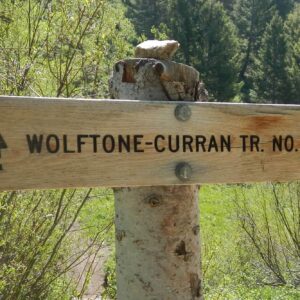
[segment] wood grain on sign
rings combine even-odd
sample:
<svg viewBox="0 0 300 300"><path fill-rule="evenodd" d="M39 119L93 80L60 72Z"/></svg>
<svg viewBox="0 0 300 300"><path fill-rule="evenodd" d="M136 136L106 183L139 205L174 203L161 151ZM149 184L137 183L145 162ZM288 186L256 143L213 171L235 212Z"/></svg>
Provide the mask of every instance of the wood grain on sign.
<svg viewBox="0 0 300 300"><path fill-rule="evenodd" d="M0 100L0 134L1 138L0 153L0 190L44 188L83 187L104 186L113 187L208 183L228 183L270 181L286 181L300 179L300 106L284 105L263 105L204 103L188 103L192 113L191 119L184 122L177 120L173 114L178 103L172 102L158 102L103 100L84 100L8 97L2 96ZM176 165L186 161L192 168L192 176L188 182L181 182L175 175Z"/></svg>

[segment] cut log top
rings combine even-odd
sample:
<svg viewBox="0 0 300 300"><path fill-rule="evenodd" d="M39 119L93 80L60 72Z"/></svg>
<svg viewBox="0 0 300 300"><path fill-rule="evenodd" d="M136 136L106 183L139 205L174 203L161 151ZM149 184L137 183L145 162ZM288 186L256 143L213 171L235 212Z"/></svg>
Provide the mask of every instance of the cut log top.
<svg viewBox="0 0 300 300"><path fill-rule="evenodd" d="M165 101L170 100L180 100L193 101L198 100L199 74L195 69L189 66L168 60L159 60L151 58L134 58L118 62L115 66L113 75L110 81L110 92L114 99L131 99L132 97L139 100L144 99L156 101L161 100Z"/></svg>
<svg viewBox="0 0 300 300"><path fill-rule="evenodd" d="M149 40L140 44L136 47L135 56L138 58L152 58L164 60L168 60L171 59L179 47L180 45L177 41L173 40L157 41L159 40Z"/></svg>

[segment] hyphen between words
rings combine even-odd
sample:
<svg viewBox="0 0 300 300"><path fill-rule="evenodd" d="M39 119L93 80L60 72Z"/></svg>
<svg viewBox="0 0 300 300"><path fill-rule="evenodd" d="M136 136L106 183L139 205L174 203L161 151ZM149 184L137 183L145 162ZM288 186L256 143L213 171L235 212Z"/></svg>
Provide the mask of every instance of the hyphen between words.
<svg viewBox="0 0 300 300"><path fill-rule="evenodd" d="M160 134L156 135L150 139L146 139L144 135L140 134L132 135L115 135L107 134L103 135L97 134L83 134L73 135L61 134L63 135L50 134L46 135L42 134L27 134L26 138L29 152L33 154L45 152L54 154L57 153L80 153L84 152L97 153L141 153L146 152L150 149L158 153L168 152L172 153L181 152L231 152L232 148L238 148L245 152L263 152L263 144L259 136L255 135L240 135L236 137L229 135L164 135ZM273 152L279 151L284 151L289 152L298 150L295 146L294 138L290 135L284 136L272 136L269 140Z"/></svg>

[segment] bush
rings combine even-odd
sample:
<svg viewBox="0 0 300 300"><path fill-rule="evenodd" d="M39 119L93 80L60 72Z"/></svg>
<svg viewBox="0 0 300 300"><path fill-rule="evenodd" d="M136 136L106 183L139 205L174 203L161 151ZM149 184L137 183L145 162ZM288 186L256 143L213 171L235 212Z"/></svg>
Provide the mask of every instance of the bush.
<svg viewBox="0 0 300 300"><path fill-rule="evenodd" d="M237 214L241 227L245 234L243 246L250 253L254 253L249 258L257 277L257 282L262 285L279 286L291 286L296 288L300 286L300 183L281 184L257 185L253 187L244 188L241 193L236 195L236 202Z"/></svg>
<svg viewBox="0 0 300 300"><path fill-rule="evenodd" d="M2 193L0 199L0 260L1 264L0 273L0 294L5 300L30 299L68 299L68 295L72 295L75 288L66 274L78 260L80 255L70 258L68 254L72 252L72 240L75 236L70 233L85 202L89 199L91 191L62 190L64 191L20 192Z"/></svg>

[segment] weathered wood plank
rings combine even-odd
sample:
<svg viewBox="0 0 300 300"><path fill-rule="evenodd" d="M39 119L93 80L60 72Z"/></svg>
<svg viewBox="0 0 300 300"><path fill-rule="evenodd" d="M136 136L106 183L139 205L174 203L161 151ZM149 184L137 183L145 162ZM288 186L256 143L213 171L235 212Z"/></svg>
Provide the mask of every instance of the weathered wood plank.
<svg viewBox="0 0 300 300"><path fill-rule="evenodd" d="M27 98L1 96L0 101L0 137L6 143L0 142L1 153L0 164L0 190L46 188L108 186L135 186L207 183L225 183L300 180L300 106L286 105L263 105L204 103L188 103L192 113L191 119L183 123L175 118L174 111L178 103L134 101ZM179 162L188 162L192 168L192 178L186 182L182 182L175 176L175 168ZM40 150L38 144L33 143L35 134L38 141L42 141ZM243 138L248 143L243 149ZM252 151L249 143L252 134ZM171 150L168 142L171 138ZM260 143L255 143L259 137ZM177 138L179 143L177 152Z"/></svg>

